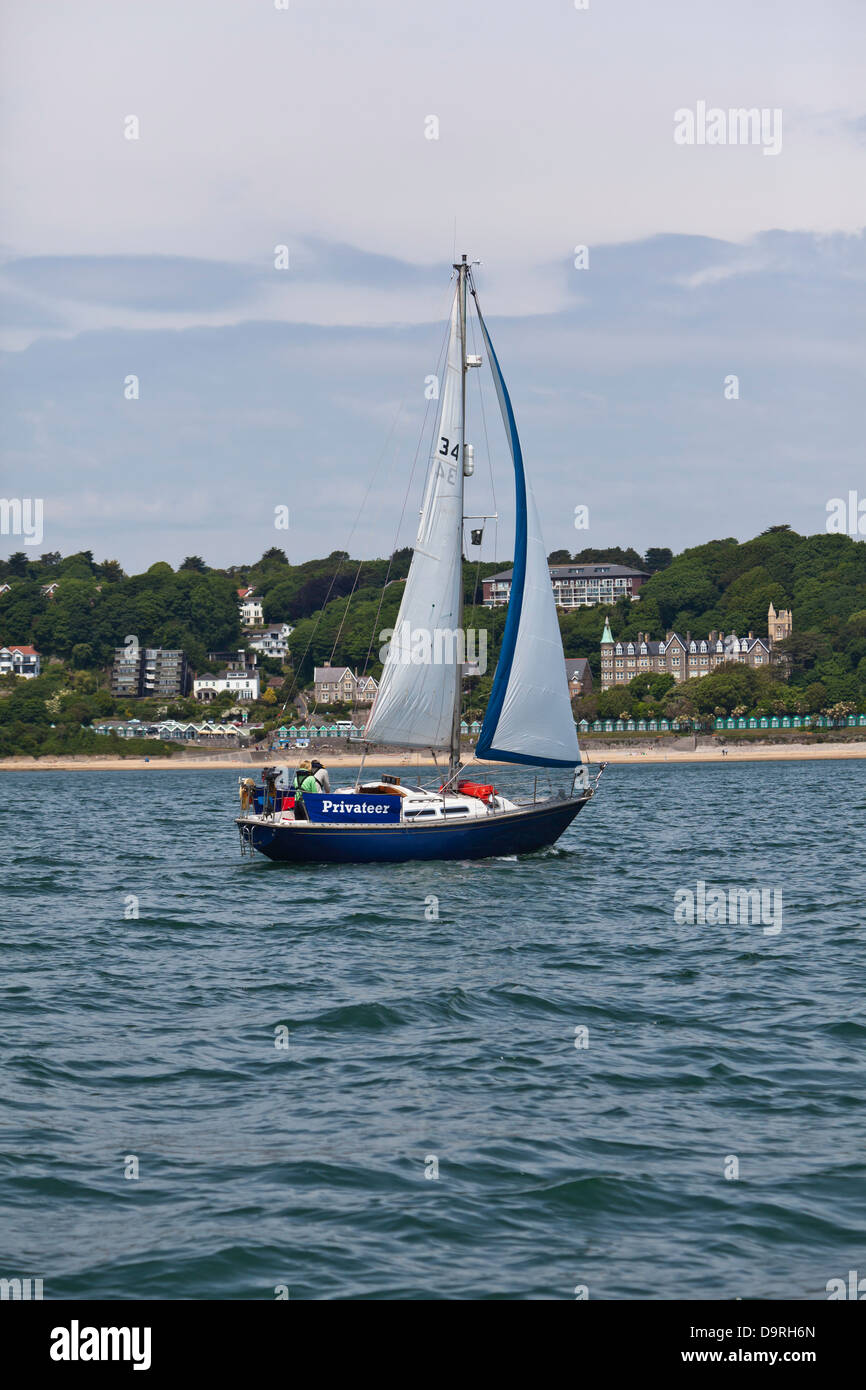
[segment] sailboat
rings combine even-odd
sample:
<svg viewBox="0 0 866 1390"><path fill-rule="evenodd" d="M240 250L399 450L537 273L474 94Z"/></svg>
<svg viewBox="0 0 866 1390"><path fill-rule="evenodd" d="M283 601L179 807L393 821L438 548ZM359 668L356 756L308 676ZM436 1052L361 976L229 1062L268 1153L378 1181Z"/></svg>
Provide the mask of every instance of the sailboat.
<svg viewBox="0 0 866 1390"><path fill-rule="evenodd" d="M581 760L547 558L532 487L526 473L511 400L480 306L470 263L464 254L456 270L443 384L413 556L379 688L361 740L365 755L369 745L449 754L448 776L437 789L404 786L396 775L363 780L363 765L353 785L320 794L305 792L298 807L289 793L288 770L265 769L261 790L242 778L242 812L237 821L243 849L257 850L272 859L299 862L389 862L419 859L471 859L528 854L555 843L595 793ZM460 733L464 640L463 589L464 486L474 469L474 451L466 438L467 374L482 363L480 355L467 356L467 308L471 296L503 418L513 466L516 514L513 577L504 634L490 698L473 759L553 771L571 779L569 788L539 798L536 784L531 798L511 800L489 783L470 782L462 776Z"/></svg>

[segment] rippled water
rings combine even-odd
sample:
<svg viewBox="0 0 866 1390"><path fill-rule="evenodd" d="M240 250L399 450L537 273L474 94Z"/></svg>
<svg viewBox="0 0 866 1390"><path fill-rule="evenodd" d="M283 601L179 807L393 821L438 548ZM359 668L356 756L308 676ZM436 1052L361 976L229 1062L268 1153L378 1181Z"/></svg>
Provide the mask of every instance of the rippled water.
<svg viewBox="0 0 866 1390"><path fill-rule="evenodd" d="M240 858L235 827L236 772L151 771L3 774L0 1276L43 1276L46 1297L272 1299L279 1284L294 1298L572 1298L579 1284L594 1298L826 1298L826 1280L866 1266L864 936L866 762L609 767L598 795L554 850L520 861L303 868ZM783 931L771 936L759 925L677 925L674 894L702 879L712 886L782 888ZM123 1176L129 1155L138 1158L138 1180ZM499 784L514 789L526 780L508 772Z"/></svg>

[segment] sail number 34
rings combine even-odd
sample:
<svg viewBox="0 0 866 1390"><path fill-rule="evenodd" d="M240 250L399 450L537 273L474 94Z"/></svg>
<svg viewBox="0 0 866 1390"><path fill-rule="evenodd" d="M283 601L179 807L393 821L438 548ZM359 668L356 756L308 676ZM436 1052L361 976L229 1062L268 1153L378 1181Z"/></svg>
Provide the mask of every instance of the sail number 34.
<svg viewBox="0 0 866 1390"><path fill-rule="evenodd" d="M449 439L445 437L440 437L440 446L438 451L439 455L447 457L449 456L455 459L459 459L459 444L455 444L451 448ZM453 464L447 466L439 464L439 476L445 478L448 483L453 485L456 480L456 468Z"/></svg>

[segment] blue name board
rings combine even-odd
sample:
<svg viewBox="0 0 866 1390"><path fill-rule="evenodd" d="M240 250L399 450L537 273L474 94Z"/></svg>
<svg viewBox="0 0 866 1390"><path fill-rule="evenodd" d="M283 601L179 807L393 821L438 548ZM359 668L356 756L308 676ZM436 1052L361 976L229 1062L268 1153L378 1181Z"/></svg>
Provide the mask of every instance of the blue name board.
<svg viewBox="0 0 866 1390"><path fill-rule="evenodd" d="M350 794L332 793L325 794L303 793L303 804L312 822L364 824L400 823L401 796L373 793Z"/></svg>

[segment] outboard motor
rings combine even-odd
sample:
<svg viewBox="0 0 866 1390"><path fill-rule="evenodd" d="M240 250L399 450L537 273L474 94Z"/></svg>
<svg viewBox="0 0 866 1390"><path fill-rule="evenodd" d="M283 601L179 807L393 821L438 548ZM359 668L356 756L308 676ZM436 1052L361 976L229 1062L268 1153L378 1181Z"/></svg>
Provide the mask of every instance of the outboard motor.
<svg viewBox="0 0 866 1390"><path fill-rule="evenodd" d="M268 817L273 817L276 809L276 795L280 768L273 766L267 766L262 769L262 778L264 790L261 816Z"/></svg>

